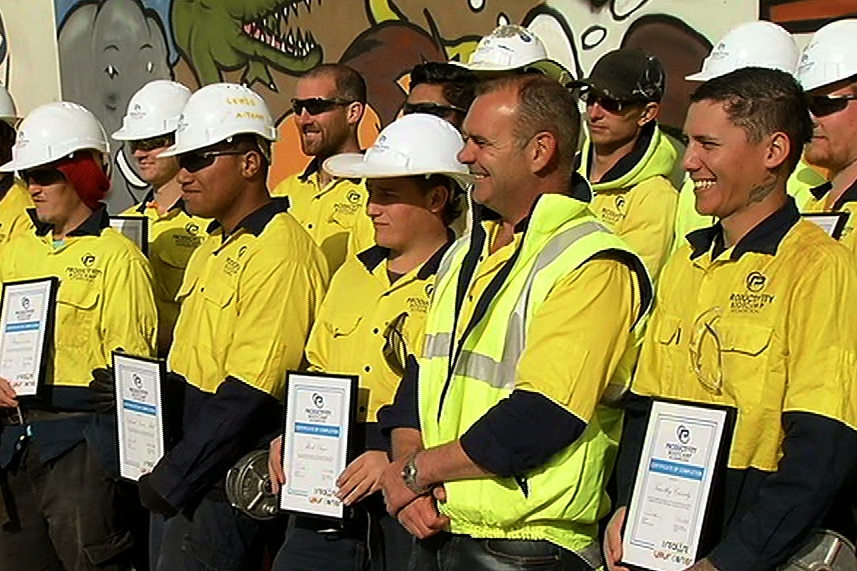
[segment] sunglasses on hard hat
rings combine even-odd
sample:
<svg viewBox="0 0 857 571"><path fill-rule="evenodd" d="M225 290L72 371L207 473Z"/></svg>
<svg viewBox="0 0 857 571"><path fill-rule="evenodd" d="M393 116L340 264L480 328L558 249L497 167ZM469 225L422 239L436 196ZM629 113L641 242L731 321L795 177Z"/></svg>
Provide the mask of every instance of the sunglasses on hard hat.
<svg viewBox="0 0 857 571"><path fill-rule="evenodd" d="M584 89L580 95L580 99L585 102L587 106L596 104L597 103L601 108L610 113L620 113L628 104L627 102L623 102L608 96L600 92L590 89Z"/></svg>
<svg viewBox="0 0 857 571"><path fill-rule="evenodd" d="M347 105L354 102L348 100L337 98L330 99L315 97L316 98L299 99L295 98L291 99L292 107L295 115L302 115L304 108L311 115L316 115L330 111L339 106Z"/></svg>
<svg viewBox="0 0 857 571"><path fill-rule="evenodd" d="M20 172L21 179L28 185L48 186L66 181L64 174L56 168L42 167L24 170Z"/></svg>
<svg viewBox="0 0 857 571"><path fill-rule="evenodd" d="M175 141L174 136L170 134L138 140L129 141L129 147L132 153L138 151L148 152L160 148L164 148L173 145Z"/></svg>
<svg viewBox="0 0 857 571"><path fill-rule="evenodd" d="M433 102L411 103L405 102L402 108L402 114L407 115L415 113L429 114L441 118L443 118L450 113L467 114L466 110L458 107L438 104Z"/></svg>
<svg viewBox="0 0 857 571"><path fill-rule="evenodd" d="M251 151L248 149L225 149L221 150L197 151L184 154L178 156L178 161L179 167L191 173L194 173L210 166L215 162L217 157L225 155L243 155Z"/></svg>
<svg viewBox="0 0 857 571"><path fill-rule="evenodd" d="M806 96L807 106L814 117L822 117L842 111L846 108L850 101L857 100L857 94L845 94L841 95L824 95Z"/></svg>

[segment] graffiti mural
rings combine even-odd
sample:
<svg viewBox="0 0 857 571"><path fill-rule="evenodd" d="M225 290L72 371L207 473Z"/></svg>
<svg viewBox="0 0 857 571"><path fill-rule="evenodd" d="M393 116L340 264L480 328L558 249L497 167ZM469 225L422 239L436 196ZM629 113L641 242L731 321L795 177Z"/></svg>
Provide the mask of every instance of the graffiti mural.
<svg viewBox="0 0 857 571"><path fill-rule="evenodd" d="M406 96L409 69L422 61L463 61L473 50L480 37L502 23L518 23L533 29L544 41L552 58L563 63L577 76L583 76L605 52L623 46L642 47L660 57L667 71L668 83L661 119L669 131L681 129L691 88L682 77L697 70L712 44L735 24L760 17L776 21L796 32L809 32L835 18L857 14L857 0L824 3L789 0L720 0L717 11L696 0L39 0L53 3L62 97L87 105L103 122L108 133L118 128L129 98L140 86L153 79L174 79L194 88L220 80L246 83L263 96L277 119L280 138L274 149L272 184L305 166L307 160L300 151L289 102L299 76L323 62L343 62L359 70L367 79L369 104L361 129L361 143L369 146L380 128L394 119ZM142 196L144 186L121 145L113 145L114 187L109 199L111 210L124 208ZM0 0L0 11L32 12L36 3ZM13 42L0 41L0 62L20 61Z"/></svg>

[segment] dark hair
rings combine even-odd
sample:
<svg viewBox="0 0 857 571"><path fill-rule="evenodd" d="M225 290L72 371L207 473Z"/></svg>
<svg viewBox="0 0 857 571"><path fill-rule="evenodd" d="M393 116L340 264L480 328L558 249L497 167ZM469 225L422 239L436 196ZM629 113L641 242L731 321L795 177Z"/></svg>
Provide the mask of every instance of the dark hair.
<svg viewBox="0 0 857 571"><path fill-rule="evenodd" d="M439 85L443 86L443 96L451 105L467 111L475 97L475 92L477 81L475 74L469 70L452 64L439 62L424 62L413 67L410 74L410 90L420 84Z"/></svg>
<svg viewBox="0 0 857 571"><path fill-rule="evenodd" d="M737 70L703 83L691 96L691 103L710 101L722 103L728 117L733 124L744 129L749 141L758 143L765 137L777 132L784 132L792 143L790 153L784 165L791 173L799 161L805 144L811 140L813 126L803 91L792 75L778 70L751 67Z"/></svg>
<svg viewBox="0 0 857 571"><path fill-rule="evenodd" d="M518 143L523 146L538 132L549 132L556 138L558 148L557 153L560 164L568 168L572 168L577 150L581 121L577 100L570 91L556 81L542 75L529 74L505 76L482 82L477 86L477 96L512 88L517 92L518 100L513 133Z"/></svg>
<svg viewBox="0 0 857 571"><path fill-rule="evenodd" d="M442 186L448 189L449 193L449 199L442 212L441 217L444 225L448 227L461 216L466 205L466 201L465 194L462 190L458 182L446 175L442 174L433 174L426 176L414 176L420 189L426 193L431 189L437 186Z"/></svg>
<svg viewBox="0 0 857 571"><path fill-rule="evenodd" d="M365 104L367 100L367 90L365 81L361 74L352 67L342 64L322 64L312 69L302 76L301 79L311 79L326 76L334 78L336 92L335 96L353 102L359 102Z"/></svg>

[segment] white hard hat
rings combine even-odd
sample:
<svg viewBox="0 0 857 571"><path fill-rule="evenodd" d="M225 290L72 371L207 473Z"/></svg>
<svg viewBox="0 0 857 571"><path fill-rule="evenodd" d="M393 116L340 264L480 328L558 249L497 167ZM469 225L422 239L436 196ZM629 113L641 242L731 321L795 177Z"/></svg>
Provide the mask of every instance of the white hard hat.
<svg viewBox="0 0 857 571"><path fill-rule="evenodd" d="M755 67L780 70L791 74L795 73L799 56L799 49L792 35L779 25L768 21L754 21L742 23L731 29L717 44L705 59L700 72L684 77L689 81L707 81L739 69Z"/></svg>
<svg viewBox="0 0 857 571"><path fill-rule="evenodd" d="M105 154L109 152L109 146L105 132L97 118L83 106L69 102L53 102L38 107L30 112L20 124L15 143L12 150L12 160L0 167L0 172L18 171L50 163L69 156L79 150L95 150Z"/></svg>
<svg viewBox="0 0 857 571"><path fill-rule="evenodd" d="M187 102L180 118L176 133L176 143L161 153L160 157L174 156L210 146L239 134L254 134L270 141L276 140L277 134L270 112L262 97L247 87L232 83L217 83L205 86L191 95Z"/></svg>
<svg viewBox="0 0 857 571"><path fill-rule="evenodd" d="M4 86L0 85L0 119L14 127L16 122L20 119L17 113L16 107L10 94Z"/></svg>
<svg viewBox="0 0 857 571"><path fill-rule="evenodd" d="M139 140L165 135L174 132L177 128L179 117L191 93L189 89L182 84L168 80L155 80L148 83L135 93L130 100L121 128L112 134L113 139L122 141Z"/></svg>
<svg viewBox="0 0 857 571"><path fill-rule="evenodd" d="M549 58L545 46L535 33L522 26L509 24L500 26L479 41L475 50L466 64L450 62L476 72L493 73L528 68L534 69L564 84L573 79L572 74L561 64Z"/></svg>
<svg viewBox="0 0 857 571"><path fill-rule="evenodd" d="M803 51L798 65L797 76L805 91L810 91L857 75L857 19L843 19L828 24L816 31Z"/></svg>
<svg viewBox="0 0 857 571"><path fill-rule="evenodd" d="M468 167L458 161L457 155L464 145L461 134L446 121L433 115L415 113L401 117L384 128L373 145L363 153L346 153L333 156L324 161L323 169L336 177L361 178L385 178L437 174L449 175L464 186L472 181Z"/></svg>

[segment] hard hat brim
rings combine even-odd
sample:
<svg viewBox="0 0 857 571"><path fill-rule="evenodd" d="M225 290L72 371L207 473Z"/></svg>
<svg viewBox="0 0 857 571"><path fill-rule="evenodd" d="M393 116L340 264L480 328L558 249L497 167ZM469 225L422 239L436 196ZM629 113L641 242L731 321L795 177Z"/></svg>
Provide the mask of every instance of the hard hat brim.
<svg viewBox="0 0 857 571"><path fill-rule="evenodd" d="M684 79L687 81L705 82L715 78L717 75L709 73L703 71L699 71L699 72L685 76Z"/></svg>
<svg viewBox="0 0 857 571"><path fill-rule="evenodd" d="M455 171L441 171L426 169L415 169L402 166L383 165L366 161L364 155L359 153L345 153L330 157L324 161L322 168L331 175L341 178L358 178L362 179L393 178L438 174L448 176L463 186L473 183L474 177L468 173Z"/></svg>
<svg viewBox="0 0 857 571"><path fill-rule="evenodd" d="M136 141L166 135L175 132L175 129L170 130L162 129L151 130L146 132L129 130L125 128L121 128L112 134L111 133L111 138L117 141Z"/></svg>
<svg viewBox="0 0 857 571"><path fill-rule="evenodd" d="M515 66L495 64L486 62L464 63L457 61L449 61L448 63L467 69L477 74L501 73L524 68L531 68L536 69L545 75L562 83L574 80L574 75L566 68L562 64L550 59L542 59Z"/></svg>

